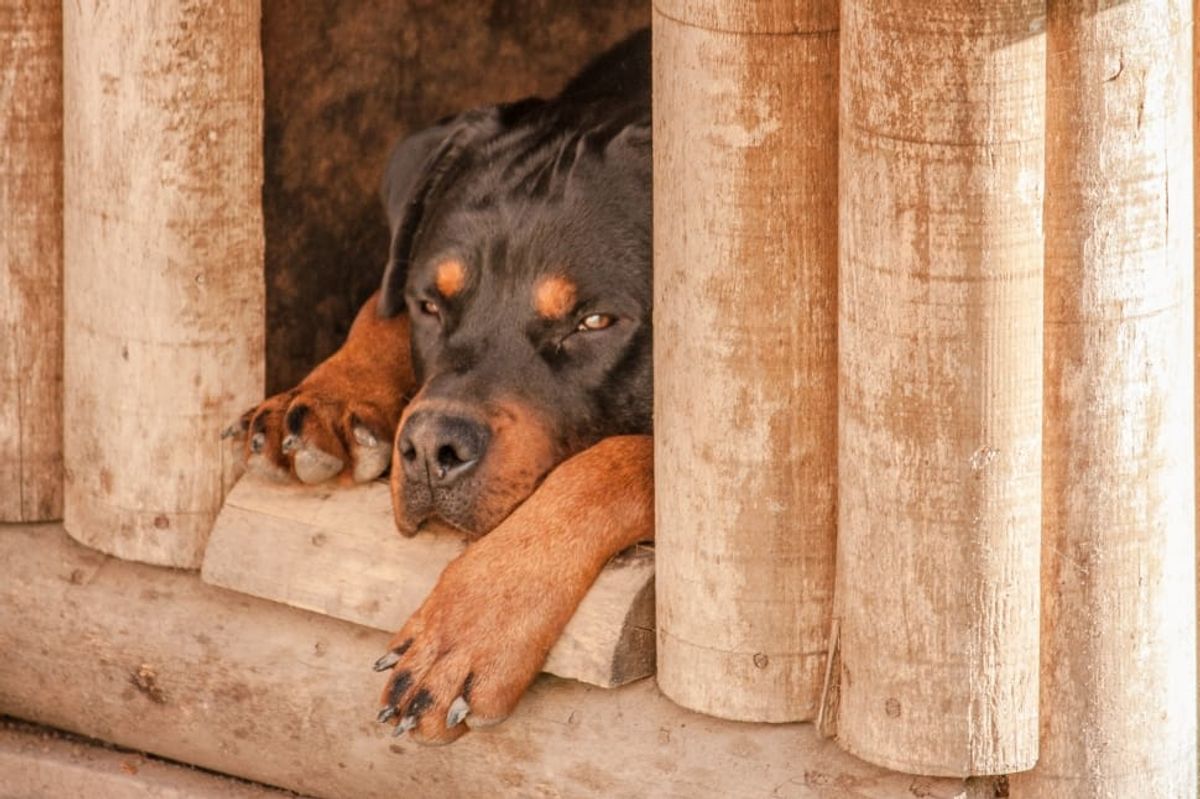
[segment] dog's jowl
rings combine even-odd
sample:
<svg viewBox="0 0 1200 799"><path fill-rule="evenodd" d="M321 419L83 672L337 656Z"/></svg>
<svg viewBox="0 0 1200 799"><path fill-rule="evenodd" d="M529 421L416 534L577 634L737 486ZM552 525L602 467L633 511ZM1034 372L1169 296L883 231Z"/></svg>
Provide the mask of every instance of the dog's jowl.
<svg viewBox="0 0 1200 799"><path fill-rule="evenodd" d="M392 240L382 286L359 313L342 348L295 387L248 411L233 431L244 435L248 467L305 482L373 480L388 470L397 527L407 536L435 518L477 539L446 569L431 595L397 635L375 668L389 673L379 719L425 743L450 742L472 727L497 723L510 713L602 567L615 552L653 535L651 418L651 165L649 32L642 30L591 63L556 96L465 111L397 144L383 180Z"/></svg>

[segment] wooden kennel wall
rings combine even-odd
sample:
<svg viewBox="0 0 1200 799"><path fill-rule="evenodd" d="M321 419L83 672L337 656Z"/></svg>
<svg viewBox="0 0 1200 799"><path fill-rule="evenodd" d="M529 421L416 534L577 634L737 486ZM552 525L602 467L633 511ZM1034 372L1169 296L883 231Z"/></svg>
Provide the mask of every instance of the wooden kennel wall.
<svg viewBox="0 0 1200 799"><path fill-rule="evenodd" d="M874 796L1173 797L1196 795L1195 424L1193 6L1177 0L764 0L752 3L655 2L655 305L658 688L682 707L753 726L690 715L644 684L603 693L543 680L526 701L537 712L439 753L403 748L417 792L440 779L475 791L568 780L578 795L634 795L689 790L835 796L846 779ZM0 259L0 522L57 519L77 541L126 561L196 569L230 481L232 458L214 433L263 393L262 81L258 2L111 4L19 1L0 9L0 190L5 220ZM21 572L0 586L0 710L307 792L385 796L395 783L378 736L338 710L373 689L341 663L381 635L200 584L196 575L101 559L43 527L0 528L0 550ZM152 707L138 720L107 696L115 685L154 697L154 677L112 666L133 650L169 660L176 645L215 675L169 683L189 725ZM124 612L154 613L163 623L143 635L105 627ZM270 711L312 739L301 742L255 720ZM101 658L93 675L55 656L64 649ZM838 752L797 721L807 721L871 767ZM256 624L277 629L279 646L254 643ZM455 772L456 751L488 767ZM690 754L670 744L692 724ZM635 759L658 746L657 765ZM542 755L513 753L534 740ZM726 745L740 757L715 765Z"/></svg>

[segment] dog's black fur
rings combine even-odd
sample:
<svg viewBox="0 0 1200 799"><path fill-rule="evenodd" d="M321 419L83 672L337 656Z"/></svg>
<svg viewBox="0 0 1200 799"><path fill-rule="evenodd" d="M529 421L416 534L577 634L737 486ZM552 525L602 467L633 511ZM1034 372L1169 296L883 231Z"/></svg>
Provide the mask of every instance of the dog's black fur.
<svg viewBox="0 0 1200 799"><path fill-rule="evenodd" d="M652 423L650 37L643 29L592 62L553 100L532 99L462 113L403 141L392 154L383 188L393 238L378 308L383 317L408 312L412 321L413 362L423 404L447 401L428 413L416 408L399 435L399 452L414 466L404 489L405 508L412 525L435 514L468 531L481 532L512 509L508 500L480 511L497 492L496 481L527 482L523 491L500 491L507 497L525 493L558 462L608 436L650 432ZM497 437L497 404L518 405L548 444L547 453L502 473L483 468L442 485L429 472L484 462ZM551 276L565 277L576 290L569 309L558 319L538 314L531 300L539 281ZM435 269L452 259L466 265L466 285L449 297L438 291ZM592 330L583 321L598 316L605 328Z"/></svg>

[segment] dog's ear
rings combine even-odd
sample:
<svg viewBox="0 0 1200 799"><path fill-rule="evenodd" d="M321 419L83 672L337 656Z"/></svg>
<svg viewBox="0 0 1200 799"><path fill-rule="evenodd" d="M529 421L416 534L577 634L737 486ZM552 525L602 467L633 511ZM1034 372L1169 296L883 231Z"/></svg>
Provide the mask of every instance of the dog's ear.
<svg viewBox="0 0 1200 799"><path fill-rule="evenodd" d="M652 183L652 134L650 120L646 118L636 118L598 127L581 136L577 145L574 161L567 176L567 191L586 197L605 196L613 199L616 204L635 217L646 216L651 194L647 189Z"/></svg>
<svg viewBox="0 0 1200 799"><path fill-rule="evenodd" d="M643 180L647 179L652 169L652 135L651 124L648 119L642 119L628 124L608 142L605 148L605 160L611 162L615 161L624 169L633 174L636 179Z"/></svg>
<svg viewBox="0 0 1200 799"><path fill-rule="evenodd" d="M427 209L450 181L456 168L472 145L488 138L496 133L499 127L498 109L486 108L467 112L445 120L430 128L403 139L393 148L384 177L382 193L391 232L389 254L378 304L378 314L383 317L392 317L404 310L404 289L413 247Z"/></svg>

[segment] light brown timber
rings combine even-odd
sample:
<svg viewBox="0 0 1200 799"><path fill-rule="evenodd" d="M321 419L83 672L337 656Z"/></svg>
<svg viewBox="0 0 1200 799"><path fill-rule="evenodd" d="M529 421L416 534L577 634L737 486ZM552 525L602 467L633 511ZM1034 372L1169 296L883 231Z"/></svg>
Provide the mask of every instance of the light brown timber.
<svg viewBox="0 0 1200 799"><path fill-rule="evenodd" d="M1030 768L1038 757L1037 725L1042 313L1042 170L1044 122L1044 3L1031 1L844 0L842 14L840 158L839 517L836 612L840 619L837 738L847 750L871 762L914 773L953 775L996 774Z"/></svg>
<svg viewBox="0 0 1200 799"><path fill-rule="evenodd" d="M1012 777L1013 796L1035 799L1102 799L1196 796L1195 547L1194 459L1193 180L1191 112L1191 3L1186 0L1134 0L1125 3L1051 2L1048 29L1045 404L1041 754L1036 770Z"/></svg>
<svg viewBox="0 0 1200 799"><path fill-rule="evenodd" d="M663 692L686 707L726 718L777 722L815 718L820 693L832 600L835 531L837 26L836 4L829 2L699 3L683 1L657 4L654 16L654 77L655 331L658 681Z"/></svg>
<svg viewBox="0 0 1200 799"><path fill-rule="evenodd" d="M84 0L64 4L65 274L65 523L69 532L84 543L125 558L180 567L198 567L205 540L231 478L234 451L218 440L221 428L263 395L262 88L258 2L237 0L197 3L174 0L119 5Z"/></svg>
<svg viewBox="0 0 1200 799"><path fill-rule="evenodd" d="M126 751L67 736L57 731L13 721L0 720L0 799L48 799L78 797L89 799L298 799L297 795L172 763L136 752Z"/></svg>
<svg viewBox="0 0 1200 799"><path fill-rule="evenodd" d="M815 735L811 725L739 724L688 712L662 697L649 679L609 691L547 676L538 679L510 719L494 728L473 732L450 747L427 748L390 736L390 729L373 721L381 678L369 666L386 645L387 634L206 585L195 574L123 561L78 546L54 527L0 527L0 558L13 577L0 582L0 638L6 645L0 664L0 712L253 780L317 796L381 797L516 796L625 797L871 799L917 796L933 799L993 799L996 788L992 781L941 779L896 774L854 759Z"/></svg>
<svg viewBox="0 0 1200 799"><path fill-rule="evenodd" d="M0 289L0 522L41 521L60 518L62 513L62 43L62 4L56 0L9 0L0 6Z"/></svg>
<svg viewBox="0 0 1200 799"><path fill-rule="evenodd" d="M464 537L445 528L405 538L396 531L388 485L383 481L351 487L314 487L274 482L246 476L230 492L208 542L201 573L204 582L392 633L398 630L429 594L445 566L465 549ZM617 557L603 570L547 658L543 671L603 687L614 687L654 673L654 550L641 546Z"/></svg>

